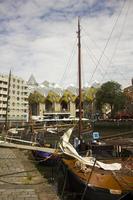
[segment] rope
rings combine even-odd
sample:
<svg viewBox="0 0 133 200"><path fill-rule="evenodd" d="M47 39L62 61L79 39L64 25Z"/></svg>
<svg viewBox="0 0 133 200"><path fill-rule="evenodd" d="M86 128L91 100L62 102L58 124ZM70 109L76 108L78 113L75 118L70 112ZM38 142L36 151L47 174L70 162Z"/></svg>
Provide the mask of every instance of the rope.
<svg viewBox="0 0 133 200"><path fill-rule="evenodd" d="M117 23L122 12L122 8L123 9L125 5L125 1L124 1L119 14L114 24L110 34L104 48L98 61L96 66L90 79L90 83L91 82L98 67L100 63L106 49L108 45L108 43L109 43L113 33L115 29Z"/></svg>
<svg viewBox="0 0 133 200"><path fill-rule="evenodd" d="M89 175L88 180L87 180L85 188L81 198L81 200L83 200L85 196L87 190L88 184L92 175L96 162L97 159L95 157L95 160L90 174Z"/></svg>
<svg viewBox="0 0 133 200"><path fill-rule="evenodd" d="M127 19L128 12L130 7L130 3L129 2L128 6L125 16L123 23L121 28L120 33L118 37L118 39L115 45L115 47L112 55L110 59L109 58L109 62L104 74L102 78L101 83L103 81L105 76L106 76L108 72L108 68L111 67L112 61L116 54L118 46L120 42L121 36L122 38L122 32L123 34L125 24ZM127 79L126 78L123 73L119 70L119 74L121 74L123 79ZM114 75L116 72L115 70L115 72Z"/></svg>
<svg viewBox="0 0 133 200"><path fill-rule="evenodd" d="M18 185L36 185L43 184L45 182L43 181L36 183L18 183L5 181L0 179L0 182L7 183L5 184Z"/></svg>
<svg viewBox="0 0 133 200"><path fill-rule="evenodd" d="M36 169L32 169L32 170L23 171L13 172L14 173L1 174L0 177L11 176L9 175L14 175L22 173L26 173L36 171Z"/></svg>
<svg viewBox="0 0 133 200"><path fill-rule="evenodd" d="M76 40L74 43L70 57L66 65L65 70L59 82L59 84L62 84L65 78L65 75L68 70L69 68L70 70L71 63L76 50L75 46L76 48Z"/></svg>
<svg viewBox="0 0 133 200"><path fill-rule="evenodd" d="M129 192L121 196L118 200L122 200L127 199L127 196L131 193Z"/></svg>
<svg viewBox="0 0 133 200"><path fill-rule="evenodd" d="M122 190L123 190L122 185L121 185L119 180L115 172L111 171L114 178Z"/></svg>
<svg viewBox="0 0 133 200"><path fill-rule="evenodd" d="M21 171L4 174L1 174L0 177L3 177L12 175L16 175L17 174L31 172L36 171L36 169L32 169L32 170ZM38 163L47 161L49 159L53 156L57 155L58 149L55 149L55 152L48 157L44 159L43 159L40 161L35 161L29 160L33 162L38 162ZM28 161L27 159L26 161ZM14 159L14 158L13 157L13 159Z"/></svg>
<svg viewBox="0 0 133 200"><path fill-rule="evenodd" d="M66 167L66 170L64 182L62 191L61 195L61 199L62 199L64 192L67 180L68 171Z"/></svg>

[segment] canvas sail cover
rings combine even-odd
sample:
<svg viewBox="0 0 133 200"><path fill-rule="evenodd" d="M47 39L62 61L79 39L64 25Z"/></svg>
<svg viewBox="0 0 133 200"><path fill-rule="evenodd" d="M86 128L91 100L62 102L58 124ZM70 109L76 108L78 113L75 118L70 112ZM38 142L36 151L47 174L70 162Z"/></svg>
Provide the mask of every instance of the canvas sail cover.
<svg viewBox="0 0 133 200"><path fill-rule="evenodd" d="M116 163L108 164L101 162L97 160L96 159L96 163L95 163L95 159L94 157L84 157L80 156L76 150L69 141L71 135L73 130L73 128L70 128L69 130L65 132L63 136L62 136L60 140L60 144L59 145L64 154L68 155L75 158L81 162L82 163L86 165L93 166L94 164L94 162L96 167L101 168L105 170L119 170L121 169L121 165L120 163Z"/></svg>

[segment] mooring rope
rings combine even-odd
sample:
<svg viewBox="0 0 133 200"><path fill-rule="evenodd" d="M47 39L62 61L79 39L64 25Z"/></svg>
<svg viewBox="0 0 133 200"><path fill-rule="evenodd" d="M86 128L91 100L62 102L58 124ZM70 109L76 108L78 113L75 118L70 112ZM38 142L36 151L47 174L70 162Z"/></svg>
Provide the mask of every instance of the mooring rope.
<svg viewBox="0 0 133 200"><path fill-rule="evenodd" d="M92 169L89 176L87 181L86 184L85 188L82 195L81 200L83 200L85 196L87 190L88 184L92 175L96 162L97 159L95 157L94 165L93 163Z"/></svg>
<svg viewBox="0 0 133 200"><path fill-rule="evenodd" d="M64 182L62 191L61 195L61 199L62 199L64 192L67 180L68 171L66 167L66 170Z"/></svg>

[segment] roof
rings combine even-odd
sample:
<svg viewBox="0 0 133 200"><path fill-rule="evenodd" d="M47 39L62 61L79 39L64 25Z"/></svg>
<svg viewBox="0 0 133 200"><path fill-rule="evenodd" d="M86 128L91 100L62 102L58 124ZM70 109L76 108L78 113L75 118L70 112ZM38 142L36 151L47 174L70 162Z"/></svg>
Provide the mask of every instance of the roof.
<svg viewBox="0 0 133 200"><path fill-rule="evenodd" d="M27 82L28 85L37 86L38 84L34 76L32 75L34 74L32 74Z"/></svg>

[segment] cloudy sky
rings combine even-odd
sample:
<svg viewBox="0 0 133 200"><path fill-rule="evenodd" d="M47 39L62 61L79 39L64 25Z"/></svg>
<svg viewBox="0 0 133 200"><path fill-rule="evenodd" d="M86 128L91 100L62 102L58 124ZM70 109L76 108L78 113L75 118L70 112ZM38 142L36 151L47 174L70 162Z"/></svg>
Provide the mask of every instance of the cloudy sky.
<svg viewBox="0 0 133 200"><path fill-rule="evenodd" d="M73 84L77 84L77 17L80 16L81 26L82 56L82 76L84 85L90 85L95 81L102 83L111 80L117 81L124 87L130 85L133 74L133 0L0 0L0 73L8 74L11 68L13 74L21 77L27 81L31 74L33 74L38 82L42 82L45 80L56 83L62 86Z"/></svg>

